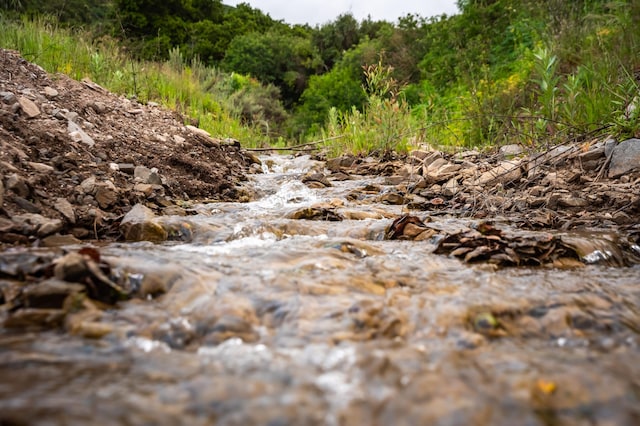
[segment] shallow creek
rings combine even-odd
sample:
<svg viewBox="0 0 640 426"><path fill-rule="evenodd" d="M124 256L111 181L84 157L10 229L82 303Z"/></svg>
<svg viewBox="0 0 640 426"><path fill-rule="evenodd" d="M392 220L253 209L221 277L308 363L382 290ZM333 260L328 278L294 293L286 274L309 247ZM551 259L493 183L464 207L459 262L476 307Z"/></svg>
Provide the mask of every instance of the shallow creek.
<svg viewBox="0 0 640 426"><path fill-rule="evenodd" d="M640 425L640 267L611 267L597 263L578 268L492 268L485 264L469 265L451 257L433 254L435 241L384 241L385 230L404 208L374 203L375 196L349 197L351 192L368 184L383 184L381 177L334 182L332 188L310 189L299 181L301 174L322 165L306 158L265 157L266 173L252 178L262 197L251 202L196 205L197 215L165 219L184 224L194 242L114 244L99 249L108 263L172 287L165 295L147 300L131 300L103 313L101 321L113 327L113 332L97 340L57 331L0 334L0 424L56 424L391 425ZM294 211L322 202L332 204L349 220L333 221L288 219ZM448 229L469 226L469 219L440 216L432 218L432 226ZM413 212L424 219L429 212Z"/></svg>

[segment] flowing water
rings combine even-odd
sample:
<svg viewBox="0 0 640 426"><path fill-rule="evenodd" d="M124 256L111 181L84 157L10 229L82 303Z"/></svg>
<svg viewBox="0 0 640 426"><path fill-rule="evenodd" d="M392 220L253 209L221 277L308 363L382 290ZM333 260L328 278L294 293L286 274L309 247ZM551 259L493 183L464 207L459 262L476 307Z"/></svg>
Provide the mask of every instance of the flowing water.
<svg viewBox="0 0 640 426"><path fill-rule="evenodd" d="M385 230L402 212L402 207L376 203L378 194L367 190L367 185L385 186L381 177L335 182L332 188L310 189L298 180L303 173L323 166L307 158L266 157L265 173L252 179L260 198L253 202L197 205L192 216L167 218L192 236L192 242L114 244L99 248L104 258L122 272L170 290L163 296L120 303L118 308L104 311L96 321L112 331L99 339L63 331L0 333L0 424L37 424L340 425L640 425L640 267L613 267L601 261L579 268L494 268L485 264L467 265L455 258L433 254L437 241L384 241ZM295 219L297 213L317 204L330 206L348 219L343 221ZM430 225L444 230L468 227L470 220L435 216Z"/></svg>

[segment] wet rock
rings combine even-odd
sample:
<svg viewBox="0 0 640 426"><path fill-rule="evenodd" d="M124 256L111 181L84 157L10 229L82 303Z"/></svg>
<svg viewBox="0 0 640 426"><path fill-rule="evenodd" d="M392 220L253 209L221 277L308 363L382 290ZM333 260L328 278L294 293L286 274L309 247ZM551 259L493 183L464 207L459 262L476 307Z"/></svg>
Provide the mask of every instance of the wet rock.
<svg viewBox="0 0 640 426"><path fill-rule="evenodd" d="M41 114L41 111L35 103L29 99L25 97L19 97L18 102L22 111L26 114L28 118L34 118Z"/></svg>
<svg viewBox="0 0 640 426"><path fill-rule="evenodd" d="M481 312L474 315L471 320L473 329L478 333L490 336L495 336L500 334L499 329L500 325L498 321L495 317L491 312Z"/></svg>
<svg viewBox="0 0 640 426"><path fill-rule="evenodd" d="M405 197L400 193L395 191L391 191L383 194L379 197L379 201L382 203L392 205L401 205L405 203Z"/></svg>
<svg viewBox="0 0 640 426"><path fill-rule="evenodd" d="M427 228L422 220L416 216L405 214L394 220L385 231L385 239L395 240L396 239L412 239L422 233L417 231L421 228L423 233Z"/></svg>
<svg viewBox="0 0 640 426"><path fill-rule="evenodd" d="M333 221L343 221L343 216L334 210L336 208L321 206L310 206L312 207L307 207L294 211L287 215L288 218L298 220L303 219L310 220Z"/></svg>
<svg viewBox="0 0 640 426"><path fill-rule="evenodd" d="M352 166L355 162L355 158L351 156L344 156L331 159L326 162L326 168L332 172L335 173L342 171L343 168L347 168Z"/></svg>
<svg viewBox="0 0 640 426"><path fill-rule="evenodd" d="M480 222L475 229L466 230L446 236L440 240L434 254L446 254L457 257L466 262L485 262L502 266L516 266L531 265L535 266L552 265L555 260L562 258L580 258L574 247L568 244L563 240L549 233L541 232L513 231L503 231L486 222Z"/></svg>
<svg viewBox="0 0 640 426"><path fill-rule="evenodd" d="M129 297L129 292L114 282L109 278L110 268L106 263L100 261L99 255L97 251L92 249L83 249L79 251L70 253L56 260L53 271L55 278L64 281L83 284L89 297L95 300L111 304Z"/></svg>
<svg viewBox="0 0 640 426"><path fill-rule="evenodd" d="M139 241L162 242L167 240L168 234L166 230L159 224L155 221L156 217L152 210L141 204L136 204L125 216L122 221L120 227L122 233L127 241Z"/></svg>
<svg viewBox="0 0 640 426"><path fill-rule="evenodd" d="M407 331L407 321L406 317L403 313L385 305L381 302L370 300L362 300L351 305L348 310L348 318L351 323L351 327L354 333L350 338L354 340L367 340L377 338L395 338L404 336ZM340 336L335 336L334 340L341 340Z"/></svg>
<svg viewBox="0 0 640 426"><path fill-rule="evenodd" d="M640 139L633 138L622 142L613 149L611 160L609 167L608 176L610 178L617 178L631 171L640 167Z"/></svg>
<svg viewBox="0 0 640 426"><path fill-rule="evenodd" d="M8 328L22 328L31 329L54 328L61 327L63 324L67 313L63 310L59 309L46 309L29 308L25 309L20 309L8 316L3 325Z"/></svg>
<svg viewBox="0 0 640 426"><path fill-rule="evenodd" d="M81 299L85 289L84 285L68 283L54 278L51 278L36 284L29 285L23 289L19 297L14 303L26 308L51 309L63 309L67 303L77 303L77 300Z"/></svg>
<svg viewBox="0 0 640 426"><path fill-rule="evenodd" d="M302 177L302 182L308 186L314 188L332 187L333 186L328 180L324 174L311 172Z"/></svg>
<svg viewBox="0 0 640 426"><path fill-rule="evenodd" d="M251 321L246 318L244 318L232 315L224 315L214 323L215 324L206 330L206 336L202 342L206 344L219 344L231 338L238 338L247 343L257 342L259 339L259 334L255 329Z"/></svg>

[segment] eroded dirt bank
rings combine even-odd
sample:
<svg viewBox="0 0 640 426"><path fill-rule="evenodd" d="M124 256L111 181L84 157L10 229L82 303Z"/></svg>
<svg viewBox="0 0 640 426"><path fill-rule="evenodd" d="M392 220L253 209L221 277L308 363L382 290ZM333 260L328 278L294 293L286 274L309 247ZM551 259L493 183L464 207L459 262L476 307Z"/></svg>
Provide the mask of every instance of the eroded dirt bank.
<svg viewBox="0 0 640 426"><path fill-rule="evenodd" d="M245 156L237 144L214 139L201 130L183 123L183 117L151 103L146 105L112 94L90 81L77 82L63 75L49 75L39 67L21 58L17 52L0 49L0 244L29 244L58 234L67 236L66 240L116 238L119 234L117 222L135 204L141 202L158 211L174 207L177 201L193 199L230 200L238 197L237 188L251 160Z"/></svg>

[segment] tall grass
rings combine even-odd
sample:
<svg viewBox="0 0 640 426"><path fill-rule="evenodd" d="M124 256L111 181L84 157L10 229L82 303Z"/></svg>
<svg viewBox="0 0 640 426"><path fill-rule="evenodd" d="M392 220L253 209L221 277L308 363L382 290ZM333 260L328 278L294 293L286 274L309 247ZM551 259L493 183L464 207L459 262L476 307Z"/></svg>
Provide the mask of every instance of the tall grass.
<svg viewBox="0 0 640 426"><path fill-rule="evenodd" d="M0 15L0 47L18 50L25 59L36 63L51 73L63 73L77 80L88 78L115 93L137 98L141 102L154 101L176 110L193 121L216 137L225 138L230 137L239 140L246 146L264 146L265 140L259 129L241 124L240 120L225 103L226 99L217 97L209 89L215 79L227 78L214 68L206 67L196 59L186 62L178 49L173 49L167 62L163 63L135 61L120 46L116 40L106 37L95 40L87 31L59 28L54 18L40 17L18 21L10 20Z"/></svg>
<svg viewBox="0 0 640 426"><path fill-rule="evenodd" d="M328 150L330 155L337 155L349 152L356 154L368 154L375 153L383 156L393 151L402 153L409 151L411 139L415 136L416 122L413 118L408 104L399 96L401 87L391 76L393 69L382 64L381 59L378 63L364 67L365 85L364 89L367 94L367 102L362 112L355 107L348 111L343 113L332 107L329 112L328 124L323 132L323 138L332 140Z"/></svg>
<svg viewBox="0 0 640 426"><path fill-rule="evenodd" d="M410 89L420 94L421 101L410 110L400 102L391 102L375 93L369 93L369 102L361 113L355 108L347 113L330 112L323 133L329 137L341 132L346 135L335 142L331 152L349 151L356 152L383 151L391 147L401 150L408 148L408 140L396 137L402 135L415 136L415 140L441 149L490 146L513 143L533 147L541 147L575 138L592 137L595 131L610 134L617 138L640 137L640 92L638 74L640 67L640 28L632 15L633 2L614 1L607 4L605 10L560 17L552 23L523 21L527 28L527 41L517 44L510 57L501 58L481 67L459 65L463 69L471 70L446 87L434 87L427 79Z"/></svg>

